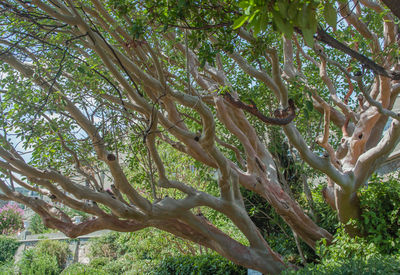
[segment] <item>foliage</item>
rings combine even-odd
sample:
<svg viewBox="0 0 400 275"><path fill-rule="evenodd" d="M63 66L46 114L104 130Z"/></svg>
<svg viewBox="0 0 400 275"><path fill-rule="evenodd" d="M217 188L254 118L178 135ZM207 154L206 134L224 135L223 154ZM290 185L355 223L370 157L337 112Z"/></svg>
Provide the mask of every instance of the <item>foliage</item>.
<svg viewBox="0 0 400 275"><path fill-rule="evenodd" d="M220 256L215 254L207 254L209 255L192 256L188 256L170 257L163 260L158 267L154 270L154 274L158 275L181 274L238 274L246 274L246 269L238 266L234 264Z"/></svg>
<svg viewBox="0 0 400 275"><path fill-rule="evenodd" d="M375 175L371 179L367 187L361 190L360 197L362 212L362 219L360 224L366 236L365 237L369 243L374 243L380 252L387 254L400 253L400 189L399 180L393 176L385 180Z"/></svg>
<svg viewBox="0 0 400 275"><path fill-rule="evenodd" d="M6 275L15 274L16 272L15 268L17 268L12 260L9 261L1 263L0 261L0 274L4 274Z"/></svg>
<svg viewBox="0 0 400 275"><path fill-rule="evenodd" d="M372 243L370 243L364 239L359 237L352 238L344 232L343 228L339 228L331 245L327 245L326 241L322 241L317 249L317 252L321 258L320 263L318 264L309 264L303 269L297 272L289 271L283 274L372 274L398 274L400 271L400 254L394 255L384 255L380 253L378 248Z"/></svg>
<svg viewBox="0 0 400 275"><path fill-rule="evenodd" d="M315 214L317 215L318 225L330 232L335 233L339 225L337 214L324 200L323 196L322 195L322 191L325 186L321 184L312 190L312 194L314 202Z"/></svg>
<svg viewBox="0 0 400 275"><path fill-rule="evenodd" d="M93 239L90 240L89 254L91 258L91 259L98 258L107 258L116 259L119 254L119 251L121 251L121 247L119 245L117 241L117 239L119 235L118 233L109 233L101 237Z"/></svg>
<svg viewBox="0 0 400 275"><path fill-rule="evenodd" d="M292 271L283 272L282 274L311 275L318 275L322 274L331 275L346 275L353 274L372 275L379 274L383 275L390 274L399 274L400 270L400 259L398 258L387 256L376 255L368 258L355 258L345 259L340 262L336 262L332 261L328 263L316 264L312 264L308 265L304 268L296 272Z"/></svg>
<svg viewBox="0 0 400 275"><path fill-rule="evenodd" d="M35 250L39 253L47 254L56 256L58 266L62 268L65 267L67 260L71 253L68 247L68 243L59 241L49 240L45 240L38 242L35 248Z"/></svg>
<svg viewBox="0 0 400 275"><path fill-rule="evenodd" d="M51 229L47 228L43 223L42 219L41 218L38 214L35 213L31 218L29 224L29 231L34 234L39 234L51 232Z"/></svg>
<svg viewBox="0 0 400 275"><path fill-rule="evenodd" d="M62 275L78 275L76 274L85 275L105 275L109 273L107 273L101 269L98 269L91 266L79 263L75 263L70 265L61 272Z"/></svg>
<svg viewBox="0 0 400 275"><path fill-rule="evenodd" d="M119 233L115 232L109 233L101 237L95 239L91 239L89 248L91 261L89 265L95 268L100 268L105 271L113 273L121 273L129 271L135 274L145 274L164 258L181 254L194 253L198 252L197 248L188 242L173 236L165 232L155 229L146 229L133 233Z"/></svg>
<svg viewBox="0 0 400 275"><path fill-rule="evenodd" d="M272 19L272 22L274 29L284 34L288 37L292 37L295 28L300 29L304 37L306 43L311 46L314 44L313 39L313 34L317 31L318 21L318 9L323 10L323 16L328 24L334 28L336 28L337 20L337 14L334 1L327 0L323 1L311 0L277 0L265 2L263 1L252 1L244 0L239 3L239 6L243 12L241 16L236 19L233 24L233 28L236 29L248 22L247 27L254 29L254 35L266 30L270 19Z"/></svg>
<svg viewBox="0 0 400 275"><path fill-rule="evenodd" d="M7 237L5 236L0 236L0 252L1 250L0 257L0 264L10 260L14 257L15 253L18 248L20 244L16 239Z"/></svg>
<svg viewBox="0 0 400 275"><path fill-rule="evenodd" d="M108 274L121 274L132 273L132 269L135 269L136 266L141 264L140 261L136 261L134 256L131 254L120 255L117 259L113 260L109 260L111 259L103 257L93 259L90 263L90 266L97 269L101 269L102 270Z"/></svg>
<svg viewBox="0 0 400 275"><path fill-rule="evenodd" d="M0 234L6 234L6 235L14 233L24 228L22 218L23 214L23 210L16 204L12 203L9 203L1 208L0 209Z"/></svg>
<svg viewBox="0 0 400 275"><path fill-rule="evenodd" d="M317 253L321 256L320 257L329 261L339 261L344 259L357 258L361 258L373 256L379 254L377 247L373 243L369 243L364 239L360 237L356 237L352 238L344 231L343 226L337 230L337 232L334 237L332 244L328 245L325 240L321 241L320 245L317 249Z"/></svg>
<svg viewBox="0 0 400 275"><path fill-rule="evenodd" d="M57 257L54 255L50 255L46 253L40 253L33 248L25 251L19 263L19 272L23 275L40 275L44 274L51 275L55 275L59 274L61 270L57 262Z"/></svg>
<svg viewBox="0 0 400 275"><path fill-rule="evenodd" d="M20 270L22 274L59 274L61 270L65 267L67 260L70 254L67 243L58 241L50 240L44 240L39 242L34 248L29 249L25 251L19 264Z"/></svg>
<svg viewBox="0 0 400 275"><path fill-rule="evenodd" d="M196 253L198 252L197 248L188 242L160 230L147 228L137 232L131 233L124 233L112 232L98 238L92 239L90 241L90 246L89 250L91 259L102 258L115 259L122 255L128 254L132 255L139 260L148 260L157 259L164 256L172 256L180 254Z"/></svg>
<svg viewBox="0 0 400 275"><path fill-rule="evenodd" d="M155 270L158 270L157 266L165 259L169 258L173 258L200 253L199 249L188 242L171 235L165 232L155 229L145 229L138 232L132 233L119 233L113 232L98 238L90 240L90 255L91 261L89 265L93 268L102 270L108 274L149 274ZM205 264L206 259L200 258L199 263L194 260L197 264ZM214 265L217 266L217 262L224 258L216 257ZM223 260L224 266L229 261ZM215 218L218 222L219 217ZM210 258L214 258L213 254Z"/></svg>

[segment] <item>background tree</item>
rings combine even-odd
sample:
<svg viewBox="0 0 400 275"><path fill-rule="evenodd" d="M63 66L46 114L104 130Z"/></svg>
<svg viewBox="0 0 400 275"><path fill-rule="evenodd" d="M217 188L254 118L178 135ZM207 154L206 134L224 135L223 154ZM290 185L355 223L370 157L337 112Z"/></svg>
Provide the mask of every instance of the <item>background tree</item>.
<svg viewBox="0 0 400 275"><path fill-rule="evenodd" d="M398 30L394 17L384 6L372 1L271 1L266 4L255 1L230 2L210 1L84 1L1 1L1 60L2 75L0 163L2 178L0 182L1 198L27 205L40 215L47 227L57 229L72 237L103 229L131 232L148 227L156 227L214 250L235 263L267 273L278 273L289 266L270 247L246 211L239 186L252 191L267 200L297 236L312 248L323 238L330 241L332 236L305 213L291 193L289 176L296 170L285 170L290 162L304 163L326 177L325 199L337 213L341 223L360 218L360 207L357 192L398 143L400 134L399 115L390 110L400 90L396 68L398 52L396 37ZM241 243L221 230L201 212L210 209L227 217L247 240ZM283 131L275 129L287 143L280 152L271 152L270 125L279 125ZM67 211L56 203L87 213L93 217L75 225ZM31 198L15 191L14 183L52 199ZM306 178L301 177L308 203L313 204ZM360 233L353 225L346 228L353 235ZM392 122L388 130L384 131L390 117ZM308 168L301 164L299 172Z"/></svg>

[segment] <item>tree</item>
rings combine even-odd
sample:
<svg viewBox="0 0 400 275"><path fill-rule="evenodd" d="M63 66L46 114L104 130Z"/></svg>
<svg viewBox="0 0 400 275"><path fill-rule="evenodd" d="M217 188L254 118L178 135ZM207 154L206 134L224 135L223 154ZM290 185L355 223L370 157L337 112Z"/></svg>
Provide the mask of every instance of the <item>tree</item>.
<svg viewBox="0 0 400 275"><path fill-rule="evenodd" d="M87 1L59 0L9 1L1 1L1 31L2 102L0 162L2 199L15 201L31 208L43 219L45 226L59 230L72 237L103 229L131 232L148 227L156 227L214 250L235 263L267 273L278 273L289 266L271 249L246 212L239 186L249 189L263 197L305 243L314 248L319 239L331 240L331 234L313 221L290 194L278 165L261 136L269 132L271 123L282 128L294 157L301 159L315 171L326 176L325 200L337 211L341 223L360 218L360 209L357 192L398 143L400 134L399 115L390 110L400 90L397 68L398 53L397 28L393 15L379 3L363 0L353 2L311 1L272 1L267 6L257 2L183 1ZM218 195L205 192L214 180L210 177L185 179L172 172L165 152L173 151L191 159L193 165L186 170L207 169L215 171L218 178ZM198 211L208 208L223 214L243 233L249 243L240 243L219 229ZM59 204L88 213L91 219L75 224ZM30 197L15 191L14 183L47 196L50 200ZM134 175L140 164L146 167L146 180ZM319 135L318 120L323 117L323 132L313 145L313 132ZM104 188L104 177L113 183L109 191ZM348 226L350 234L358 234L356 227ZM388 119L392 121L388 130L384 132ZM265 115L274 110L275 118Z"/></svg>

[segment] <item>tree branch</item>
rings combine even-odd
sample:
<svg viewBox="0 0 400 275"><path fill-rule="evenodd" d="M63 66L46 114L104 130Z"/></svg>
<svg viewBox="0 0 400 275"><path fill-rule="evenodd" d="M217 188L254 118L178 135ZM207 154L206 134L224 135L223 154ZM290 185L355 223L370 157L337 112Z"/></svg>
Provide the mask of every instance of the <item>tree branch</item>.
<svg viewBox="0 0 400 275"><path fill-rule="evenodd" d="M344 44L335 39L322 29L323 28L318 27L316 39L334 48L343 52L357 60L363 64L367 68L371 70L376 74L388 77L394 80L400 80L400 71L390 71L379 65L367 57L358 53L350 48Z"/></svg>

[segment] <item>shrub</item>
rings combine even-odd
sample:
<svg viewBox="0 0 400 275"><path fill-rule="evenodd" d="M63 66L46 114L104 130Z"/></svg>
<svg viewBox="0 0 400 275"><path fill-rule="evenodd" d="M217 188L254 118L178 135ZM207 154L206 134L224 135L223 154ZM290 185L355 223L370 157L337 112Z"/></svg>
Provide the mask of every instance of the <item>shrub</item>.
<svg viewBox="0 0 400 275"><path fill-rule="evenodd" d="M19 270L21 275L44 275L42 274L51 275L56 275L60 273L60 268L58 265L56 256L47 254L46 253L38 252L34 247L25 251L19 263Z"/></svg>
<svg viewBox="0 0 400 275"><path fill-rule="evenodd" d="M224 258L218 255L212 254L205 254L207 255L193 256L187 256L169 257L163 260L160 264L153 272L157 275L182 274L246 274L246 269L242 267L236 265Z"/></svg>
<svg viewBox="0 0 400 275"><path fill-rule="evenodd" d="M21 274L47 274L45 275L59 274L62 269L66 266L67 259L70 254L67 243L51 240L43 240L38 243L35 247L25 251L21 260L19 263Z"/></svg>
<svg viewBox="0 0 400 275"><path fill-rule="evenodd" d="M344 231L343 228L339 228L331 245L327 246L325 241L321 242L317 248L317 252L321 258L320 263L318 264L309 264L304 268L298 271L287 271L282 274L302 274L306 275L311 274L350 274L400 274L400 255L394 256L382 255L374 243L369 243L366 239L357 237L353 238L349 237Z"/></svg>
<svg viewBox="0 0 400 275"><path fill-rule="evenodd" d="M108 274L146 274L149 272L134 272L133 269L143 271L145 270L142 265L145 264L141 261L136 260L135 255L129 254L124 255L120 256L114 260L104 257L95 258L90 262L90 266L96 269L102 270Z"/></svg>
<svg viewBox="0 0 400 275"><path fill-rule="evenodd" d="M94 268L94 267L79 263L75 263L70 265L67 268L62 271L61 275L78 275L76 274L83 275L105 275L109 274L100 269Z"/></svg>
<svg viewBox="0 0 400 275"><path fill-rule="evenodd" d="M0 252L1 250L0 257L0 263L1 263L12 260L18 247L19 247L20 243L15 239L3 236L0 236Z"/></svg>
<svg viewBox="0 0 400 275"><path fill-rule="evenodd" d="M166 255L172 256L175 255L189 253L197 251L197 246L194 246L187 241L178 238L170 234L154 228L147 228L140 231L131 233L120 233L114 232L106 234L99 238L93 239L92 238L89 250L91 259L99 257L105 257L111 259L115 259L120 256L128 253L137 260L150 260L161 259Z"/></svg>
<svg viewBox="0 0 400 275"><path fill-rule="evenodd" d="M331 275L354 275L358 274L363 275L373 275L378 274L385 275L396 274L400 274L400 260L393 257L379 255L368 258L352 258L344 260L340 262L333 262L335 261L326 262L317 265L311 264L302 269L298 271L288 271L282 274L310 275L318 275L322 274Z"/></svg>
<svg viewBox="0 0 400 275"><path fill-rule="evenodd" d="M117 258L118 254L119 247L118 246L117 239L119 235L118 233L112 232L114 233L109 233L99 238L92 239L90 242L89 253L91 259L97 258L101 257L114 259Z"/></svg>
<svg viewBox="0 0 400 275"><path fill-rule="evenodd" d="M0 209L0 233L8 235L8 234L12 234L24 228L22 219L23 213L23 211L18 205L9 203L1 208Z"/></svg>
<svg viewBox="0 0 400 275"><path fill-rule="evenodd" d="M97 257L99 258L95 258L91 260L90 265L91 267L101 269L110 262L110 259L106 257Z"/></svg>
<svg viewBox="0 0 400 275"><path fill-rule="evenodd" d="M335 233L339 225L337 214L325 200L322 195L322 191L325 187L325 186L321 184L314 189L312 190L312 194L314 202L314 208L317 220L317 224L321 227L328 231L328 232Z"/></svg>
<svg viewBox="0 0 400 275"><path fill-rule="evenodd" d="M352 238L345 232L343 226L337 230L331 245L327 245L325 240L322 241L317 248L317 254L325 261L329 261L331 260L339 262L344 260L358 258L368 258L373 256L377 256L380 254L376 246L372 243L368 243L365 239L360 237L356 237Z"/></svg>
<svg viewBox="0 0 400 275"><path fill-rule="evenodd" d="M97 269L100 269L110 274L152 274L161 261L167 257L172 258L176 256L191 252L196 253L198 248L184 241L159 230L153 228L149 228L133 233L117 233L113 232L91 241L90 249L91 259L90 266ZM213 264L218 267L222 263L230 263L220 257L217 259L222 262ZM221 274L231 274L229 272Z"/></svg>
<svg viewBox="0 0 400 275"><path fill-rule="evenodd" d="M362 217L361 226L366 236L367 241L375 244L380 251L385 254L400 253L400 185L397 179L391 178L384 181L380 178L376 176L373 176L370 181L368 187L361 190L360 197L362 212Z"/></svg>
<svg viewBox="0 0 400 275"><path fill-rule="evenodd" d="M68 245L66 242L62 242L53 240L45 240L38 242L38 243L35 248L36 252L40 254L54 255L56 258L58 266L62 269L65 267L68 258L71 252L70 253Z"/></svg>
<svg viewBox="0 0 400 275"><path fill-rule="evenodd" d="M40 216L39 215L35 213L31 218L30 220L29 227L29 231L34 234L40 234L50 232L51 230L44 225L42 220Z"/></svg>
<svg viewBox="0 0 400 275"><path fill-rule="evenodd" d="M13 274L17 274L15 268L14 262L11 260L6 262L0 263L0 274L6 274L8 275Z"/></svg>

